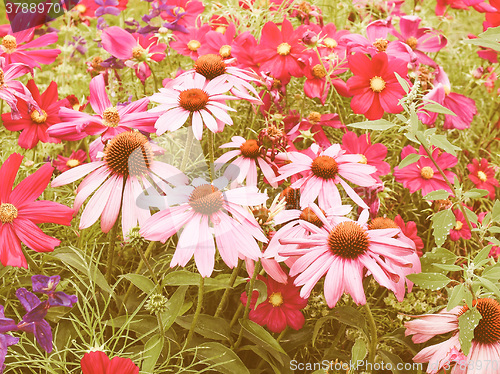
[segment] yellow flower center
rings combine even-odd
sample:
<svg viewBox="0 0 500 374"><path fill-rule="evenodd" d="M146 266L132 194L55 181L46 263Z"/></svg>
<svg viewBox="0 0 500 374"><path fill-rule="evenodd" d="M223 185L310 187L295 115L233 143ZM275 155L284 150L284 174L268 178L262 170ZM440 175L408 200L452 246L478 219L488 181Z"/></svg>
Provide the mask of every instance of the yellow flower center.
<svg viewBox="0 0 500 374"><path fill-rule="evenodd" d="M138 45L132 49L132 57L136 59L139 59L144 56L145 51L143 47Z"/></svg>
<svg viewBox="0 0 500 374"><path fill-rule="evenodd" d="M14 52L16 50L17 46L17 41L15 37L11 35L6 35L3 39L2 41L2 45L6 53L10 54Z"/></svg>
<svg viewBox="0 0 500 374"><path fill-rule="evenodd" d="M327 74L327 72L323 66L319 64L318 64L314 66L312 70L312 75L317 78L321 79L325 77Z"/></svg>
<svg viewBox="0 0 500 374"><path fill-rule="evenodd" d="M108 127L117 127L120 121L120 116L119 116L117 108L113 107L110 107L105 110L102 116L103 116L103 124Z"/></svg>
<svg viewBox="0 0 500 374"><path fill-rule="evenodd" d="M427 180L432 178L434 174L434 172L432 168L428 166L421 168L421 174L422 178L426 179Z"/></svg>
<svg viewBox="0 0 500 374"><path fill-rule="evenodd" d="M379 76L375 76L370 79L370 87L374 93L375 92L378 93L384 90L386 86L386 82Z"/></svg>
<svg viewBox="0 0 500 374"><path fill-rule="evenodd" d="M4 224L8 223L12 223L17 216L18 216L18 212L17 208L13 205L8 203L2 203L0 206L0 221Z"/></svg>
<svg viewBox="0 0 500 374"><path fill-rule="evenodd" d="M81 4L79 4L75 6L75 10L76 10L80 13L84 13L86 10L87 9L85 5Z"/></svg>
<svg viewBox="0 0 500 374"><path fill-rule="evenodd" d="M231 55L231 46L229 45L224 45L220 48L219 53L219 55L223 58L229 58Z"/></svg>
<svg viewBox="0 0 500 374"><path fill-rule="evenodd" d="M456 221L456 224L454 228L455 230L460 231L463 227L463 223L460 221Z"/></svg>
<svg viewBox="0 0 500 374"><path fill-rule="evenodd" d="M332 49L338 46L338 44L336 40L328 37L323 40L324 45L328 48L332 48Z"/></svg>
<svg viewBox="0 0 500 374"><path fill-rule="evenodd" d="M227 28L224 26L218 26L215 30L215 31L220 33L223 34L225 33Z"/></svg>
<svg viewBox="0 0 500 374"><path fill-rule="evenodd" d="M277 53L282 56L286 56L286 55L290 54L291 48L291 47L288 43L284 42L286 43L281 43L277 48Z"/></svg>
<svg viewBox="0 0 500 374"><path fill-rule="evenodd" d="M179 15L179 14L187 12L185 10L185 9L179 6L178 6L173 9L172 10L172 14L175 16Z"/></svg>
<svg viewBox="0 0 500 374"><path fill-rule="evenodd" d="M281 292L276 292L278 293L272 293L269 297L269 302L273 307L277 307L283 304L283 298Z"/></svg>
<svg viewBox="0 0 500 374"><path fill-rule="evenodd" d="M363 154L359 154L360 157L361 155L361 160L357 162L363 164L367 164L367 159L365 155Z"/></svg>
<svg viewBox="0 0 500 374"><path fill-rule="evenodd" d="M70 167L68 168L73 168L79 165L80 163L80 161L75 159L71 159L67 161L66 166Z"/></svg>
<svg viewBox="0 0 500 374"><path fill-rule="evenodd" d="M35 109L31 112L30 116L33 122L37 124L42 124L46 122L47 118L47 114L43 109L41 115L39 111Z"/></svg>
<svg viewBox="0 0 500 374"><path fill-rule="evenodd" d="M318 112L312 111L307 118L310 123L315 124L319 123L321 120L321 114Z"/></svg>
<svg viewBox="0 0 500 374"><path fill-rule="evenodd" d="M386 51L388 45L388 41L387 40L382 38L379 38L372 44L377 48L378 52L382 52Z"/></svg>
<svg viewBox="0 0 500 374"><path fill-rule="evenodd" d="M196 51L200 48L201 44L198 40L190 40L187 45L188 49L192 51Z"/></svg>
<svg viewBox="0 0 500 374"><path fill-rule="evenodd" d="M484 182L488 179L487 178L486 174L482 171L478 171L477 175L479 179L483 182Z"/></svg>
<svg viewBox="0 0 500 374"><path fill-rule="evenodd" d="M415 50L417 46L418 41L417 40L415 37L411 37L406 40L406 44L409 45L412 50Z"/></svg>
<svg viewBox="0 0 500 374"><path fill-rule="evenodd" d="M447 85L444 86L445 95L449 95L451 91L451 87Z"/></svg>

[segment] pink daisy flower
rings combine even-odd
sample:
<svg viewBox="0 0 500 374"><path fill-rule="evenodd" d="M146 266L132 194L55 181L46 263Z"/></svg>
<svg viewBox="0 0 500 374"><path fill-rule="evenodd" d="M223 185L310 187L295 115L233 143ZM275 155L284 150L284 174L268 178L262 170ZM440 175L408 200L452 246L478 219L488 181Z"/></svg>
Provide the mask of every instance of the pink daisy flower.
<svg viewBox="0 0 500 374"><path fill-rule="evenodd" d="M300 188L301 193L300 204L303 209L318 198L320 207L327 209L341 204L341 198L337 184L342 186L347 194L355 203L364 208L369 208L345 180L365 187L375 184L376 180L371 176L376 170L375 166L359 163L363 158L359 155L348 155L339 144L334 144L322 152L315 143L311 147L314 156L307 155L299 152L286 153L291 162L279 169L280 176L274 180L279 181L301 173L301 178L292 183L291 188Z"/></svg>
<svg viewBox="0 0 500 374"><path fill-rule="evenodd" d="M348 57L349 62L349 66L355 76L348 79L347 84L350 93L354 95L351 102L351 107L355 114L364 114L368 119L372 120L381 119L385 112L390 113L398 113L402 111L402 107L397 103L405 94L394 73L398 73L402 78L409 82L407 76L408 70L406 62L400 59L393 58L389 58L387 54L382 52L375 55L371 60L364 54L358 52Z"/></svg>
<svg viewBox="0 0 500 374"><path fill-rule="evenodd" d="M203 124L205 124L209 130L215 133L223 130L225 124L232 126L233 122L227 111L236 111L224 104L225 100L235 99L235 97L224 94L231 89L232 85L228 83L225 76L220 76L208 81L202 75L197 74L180 77L172 82L168 88L161 88L159 93L154 94L150 99L160 105L150 110L150 112L159 112L163 113L158 119L155 124L156 132L158 136L168 131L174 131L178 129L191 117L192 121L192 129L196 139L201 140L203 131Z"/></svg>
<svg viewBox="0 0 500 374"><path fill-rule="evenodd" d="M202 277L210 277L214 268L216 244L221 257L228 267L233 268L237 265L238 257L258 260L261 256L261 252L256 240L266 242L268 241L254 217L245 206L252 206L264 203L267 199L267 195L258 192L257 188L248 186L229 190L223 190L227 182L227 178L220 178L211 184L200 179L194 179L192 185L176 189L168 195L169 201L175 201L179 206L170 207L155 214L141 226L140 234L148 240L164 242L184 227L179 239L176 250L170 265L172 267L179 265L184 267L194 255L196 265Z"/></svg>
<svg viewBox="0 0 500 374"><path fill-rule="evenodd" d="M464 215L460 209L454 209L453 212L455 216L456 222L455 226L450 230L450 239L453 241L457 241L461 238L467 240L471 238L471 231L465 219ZM465 207L467 210L471 208Z"/></svg>
<svg viewBox="0 0 500 374"><path fill-rule="evenodd" d="M418 154L422 155L416 162L403 168L395 167L393 173L396 181L403 184L403 186L409 189L411 194L421 189L423 197L430 192L442 189L452 192L450 188L445 181L443 177L439 172L433 162L428 158L424 148L420 146ZM446 169L453 167L457 164L458 159L452 155L435 148L432 153L432 156L443 171L449 181L453 184L454 178L457 176L452 172ZM410 154L417 154L417 151L410 145L404 147L401 153L401 159L405 158Z"/></svg>
<svg viewBox="0 0 500 374"><path fill-rule="evenodd" d="M61 121L58 114L60 108L70 106L68 99L58 100L58 92L56 82L52 81L44 93L40 94L39 90L33 79L27 82L27 87L32 96L33 100L39 105L41 112L33 108L29 104L22 100L18 102L17 108L21 116L21 119L12 119L10 113L2 114L2 120L5 127L10 131L21 131L18 141L19 146L26 149L31 149L35 147L39 141L46 143L60 143L60 139L50 137L46 131L51 126Z"/></svg>
<svg viewBox="0 0 500 374"><path fill-rule="evenodd" d="M415 253L413 249L406 241L393 237L400 234L400 229L391 228L387 229L370 229L365 225L369 215L367 211L360 215L358 222L346 218L331 222L325 216L315 205L309 206L324 225L320 228L314 225L306 226L312 231L311 235L305 238L284 238L279 241L283 244L299 244L297 247L279 251L280 256L300 256L290 269L290 276L297 276L293 284L302 287L300 297L308 297L318 281L325 275L324 292L326 301L330 309L334 307L344 292L350 294L356 304L367 304L362 281L369 271L379 284L395 292L398 299L402 300L402 295L397 291L398 282L405 282L396 269L402 267L412 267L412 262L408 257Z"/></svg>
<svg viewBox="0 0 500 374"><path fill-rule="evenodd" d="M144 209L138 205L137 201L143 194L143 189L158 188L165 193L169 190L168 186L165 181L176 184L188 182L186 177L176 168L168 164L154 160L151 146L145 136L135 131L127 131L119 134L108 143L104 151L103 160L80 165L65 172L53 180L51 186L56 187L71 183L85 176L85 178L78 187L74 204L74 210L78 211L87 198L93 195L87 204L81 216L79 229L84 229L90 227L101 217L101 230L106 233L110 231L117 219L121 209L122 213L121 219L123 235L125 238L129 231L138 224L142 226L151 215L149 208Z"/></svg>
<svg viewBox="0 0 500 374"><path fill-rule="evenodd" d="M436 374L444 367L456 361L457 351L459 358L465 356L462 351L459 336L458 317L470 309L466 306L459 306L449 311L443 310L436 314L430 314L414 316L415 320L405 322L406 331L405 336L411 335L414 343L423 343L440 334L453 333L452 337L440 343L429 346L420 351L412 360L418 363L428 363L427 374ZM455 374L464 374L483 373L498 374L500 370L498 359L500 355L500 305L496 300L488 298L473 300L473 305L482 317L474 331L471 348L464 361L457 363L451 371ZM479 367L489 367L483 371Z"/></svg>
<svg viewBox="0 0 500 374"><path fill-rule="evenodd" d="M254 36L247 30L236 37L231 47L231 52L232 56L236 58L236 63L238 67L246 69L250 69L256 73L259 71L259 63L257 58L254 52L257 48L258 43Z"/></svg>
<svg viewBox="0 0 500 374"><path fill-rule="evenodd" d="M473 159L471 163L467 165L467 169L468 169L470 173L468 177L475 185L476 188L483 189L489 191L488 197L493 200L495 199L495 193L496 195L495 187L499 187L499 183L495 176L495 169L489 165L488 159L482 158L480 163L477 159Z"/></svg>
<svg viewBox="0 0 500 374"><path fill-rule="evenodd" d="M235 180L238 184L242 184L245 178L248 186L257 186L258 179L257 168L257 163L265 178L269 181L272 181L276 176L273 170L274 162L273 164L267 156L262 154L261 145L257 140L251 139L247 140L240 136L235 136L230 139L233 141L222 145L218 148L237 148L239 149L227 152L218 158L215 162L217 171L219 169L230 160L236 157L236 159L229 165L233 165L237 167L239 172ZM277 183L273 182L270 182L272 187L277 187Z"/></svg>
<svg viewBox="0 0 500 374"><path fill-rule="evenodd" d="M188 33L180 32L174 32L176 40L171 42L169 46L180 54L182 55L191 57L195 61L199 56L198 50L206 41L206 35L211 29L210 25L206 24L198 28L196 27L192 27L188 28Z"/></svg>
<svg viewBox="0 0 500 374"><path fill-rule="evenodd" d="M113 106L106 92L104 78L101 74L91 79L90 86L90 104L96 115L92 115L84 112L67 108L61 108L59 115L62 122L55 124L48 129L49 135L65 140L73 141L82 139L90 135L101 135L103 141L106 141L121 133L135 129L149 133L155 132L154 123L158 118L158 114L146 112L149 101L146 97L124 106Z"/></svg>
<svg viewBox="0 0 500 374"><path fill-rule="evenodd" d="M253 291L250 303L250 308L249 319L262 326L266 326L271 332L278 333L283 332L288 325L295 330L301 330L306 320L300 310L306 307L308 302L307 298L302 298L299 294L299 288L293 284L293 278L288 277L289 282L281 283L275 281L271 278L266 278L260 275L256 277L265 283L267 288L267 299L255 307L259 295L258 291ZM248 298L247 293L243 292L240 298L241 302L246 305Z"/></svg>
<svg viewBox="0 0 500 374"><path fill-rule="evenodd" d="M76 150L78 151L73 151L69 157L63 157L62 155L58 155L57 159L53 161L54 166L61 172L64 172L87 162L87 153L83 150Z"/></svg>
<svg viewBox="0 0 500 374"><path fill-rule="evenodd" d="M161 15L162 19L163 19L170 23L175 23L175 26L185 28L196 27L196 21L203 12L205 7L201 1L193 0L168 0L167 4L174 8L169 12L162 12ZM163 3L162 1L158 1L159 4Z"/></svg>
<svg viewBox="0 0 500 374"><path fill-rule="evenodd" d="M5 58L7 64L18 63L27 65L32 69L36 67L40 68L40 64L48 65L54 62L57 57L61 52L59 49L41 49L41 48L57 42L58 38L57 33L48 33L39 37L33 41L35 28L31 28L29 29L13 33L10 30L8 35L4 36L2 40L2 45L0 48L0 56Z"/></svg>
<svg viewBox="0 0 500 374"><path fill-rule="evenodd" d="M49 183L54 169L47 163L34 173L23 180L12 190L15 179L23 158L20 154L14 153L3 163L0 169L0 209L0 261L3 266L10 266L27 268L27 262L22 252L21 241L29 248L38 252L50 252L60 244L60 240L44 234L37 225L41 223L54 223L69 226L73 216L73 209L55 202L42 200L35 201L43 192Z"/></svg>
<svg viewBox="0 0 500 374"><path fill-rule="evenodd" d="M216 54L220 56L224 59L232 58L232 44L235 38L236 34L236 28L233 22L227 26L227 27L225 25L221 31L219 31L220 27L216 31L212 30L207 33L206 38L206 42L199 48L198 53L201 55L212 54Z"/></svg>

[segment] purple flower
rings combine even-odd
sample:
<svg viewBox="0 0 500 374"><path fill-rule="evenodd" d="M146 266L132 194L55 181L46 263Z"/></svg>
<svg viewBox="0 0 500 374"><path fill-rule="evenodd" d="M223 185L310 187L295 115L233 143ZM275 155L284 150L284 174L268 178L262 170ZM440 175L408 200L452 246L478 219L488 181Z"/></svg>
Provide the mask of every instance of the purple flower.
<svg viewBox="0 0 500 374"><path fill-rule="evenodd" d="M7 348L10 346L18 343L19 339L6 334L0 334L0 373L2 373L5 365L4 366L5 359L7 352ZM17 326L12 319L5 318L4 311L4 307L0 304L0 332L5 332L10 331L17 330Z"/></svg>
<svg viewBox="0 0 500 374"><path fill-rule="evenodd" d="M68 295L61 291L55 291L56 288L60 281L60 275L52 276L36 275L31 277L32 281L33 291L36 293L42 293L48 295L49 298L48 301L50 307L60 306L71 307L78 301L77 296L73 295Z"/></svg>
<svg viewBox="0 0 500 374"><path fill-rule="evenodd" d="M119 3L118 0L94 0L96 4L97 4L101 6L97 8L95 12L95 16L99 17L105 14L109 14L114 15L116 16L120 14L120 10L116 7Z"/></svg>
<svg viewBox="0 0 500 374"><path fill-rule="evenodd" d="M17 326L14 320L13 320L9 318L5 318L4 312L4 308L1 304L0 307L0 333L3 333L17 330Z"/></svg>

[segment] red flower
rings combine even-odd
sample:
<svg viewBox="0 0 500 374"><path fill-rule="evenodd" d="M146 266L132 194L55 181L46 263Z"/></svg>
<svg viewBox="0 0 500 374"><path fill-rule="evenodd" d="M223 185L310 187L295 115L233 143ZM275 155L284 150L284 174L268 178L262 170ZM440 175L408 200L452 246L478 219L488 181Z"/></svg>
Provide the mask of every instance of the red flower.
<svg viewBox="0 0 500 374"><path fill-rule="evenodd" d="M476 188L483 189L489 191L488 198L495 200L495 187L499 187L499 182L495 178L495 171L493 167L489 167L487 158L482 158L480 164L477 159L473 159L472 163L467 165L467 167L470 173L468 177L475 184Z"/></svg>
<svg viewBox="0 0 500 374"><path fill-rule="evenodd" d="M191 57L195 61L200 55L198 51L201 46L205 44L206 40L206 35L211 29L210 25L206 24L198 28L189 28L187 33L176 31L174 33L176 40L170 43L170 47L176 51L180 54Z"/></svg>
<svg viewBox="0 0 500 374"><path fill-rule="evenodd" d="M471 238L471 232L465 219L464 215L460 209L454 209L453 212L456 219L456 223L454 227L450 231L450 239L453 241L458 241L461 237L467 240Z"/></svg>
<svg viewBox="0 0 500 374"><path fill-rule="evenodd" d="M400 228L404 236L410 239L415 243L416 251L420 258L423 254L422 249L424 248L424 244L422 240L418 235L416 224L414 221L409 221L405 223L399 213L394 219L394 221Z"/></svg>
<svg viewBox="0 0 500 374"><path fill-rule="evenodd" d="M133 363L133 361L127 358L115 357L113 359L109 359L105 353L101 351L93 351L84 355L81 361L82 374L139 374L139 367Z"/></svg>
<svg viewBox="0 0 500 374"><path fill-rule="evenodd" d="M49 136L46 130L51 126L61 121L58 114L61 107L70 107L69 101L65 99L58 100L57 82L53 81L41 96L37 86L33 79L27 83L27 87L36 103L40 106L41 112L31 107L24 101L20 100L17 105L21 118L16 120L12 119L10 113L2 114L2 119L5 126L9 131L22 131L19 137L18 142L19 146L26 149L31 149L35 147L39 141L46 143L60 143L60 140Z"/></svg>
<svg viewBox="0 0 500 374"><path fill-rule="evenodd" d="M52 162L58 171L63 172L85 163L87 159L87 153L83 150L78 150L73 152L69 157L63 157L62 155L58 155L57 159Z"/></svg>
<svg viewBox="0 0 500 374"><path fill-rule="evenodd" d="M402 111L402 107L397 103L405 94L394 73L396 72L404 79L408 81L407 76L408 70L406 61L394 58L389 58L387 54L382 52L377 54L370 61L369 57L361 53L356 53L348 57L349 66L354 75L347 82L347 86L351 94L354 95L351 102L351 107L356 114L364 114L368 119L373 120L379 119L384 115L384 111L388 113L398 113Z"/></svg>
<svg viewBox="0 0 500 374"><path fill-rule="evenodd" d="M73 209L53 201L35 201L44 191L52 176L53 168L47 163L34 173L23 180L12 190L16 175L23 159L22 155L14 153L4 162L0 169L0 220L0 261L4 266L27 267L27 263L21 248L21 242L30 248L38 252L50 252L60 244L60 240L44 234L37 225L41 223L54 223L69 226L73 216Z"/></svg>
<svg viewBox="0 0 500 374"><path fill-rule="evenodd" d="M258 296L258 292L254 291L252 295L251 306L249 317L251 320L262 326L267 326L270 331L277 333L281 332L288 326L296 330L301 329L305 322L304 316L299 310L306 307L308 300L299 296L300 288L293 284L294 279L289 276L286 284L277 282L271 278L266 278L260 275L256 278L263 281L267 287L267 299L255 308L255 306ZM245 306L247 302L247 295L244 291L240 299Z"/></svg>

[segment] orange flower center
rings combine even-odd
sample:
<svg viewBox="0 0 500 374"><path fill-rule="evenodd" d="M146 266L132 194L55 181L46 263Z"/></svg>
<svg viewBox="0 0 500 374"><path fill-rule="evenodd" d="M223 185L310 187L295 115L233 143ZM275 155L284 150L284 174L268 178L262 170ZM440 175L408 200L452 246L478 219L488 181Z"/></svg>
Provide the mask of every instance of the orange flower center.
<svg viewBox="0 0 500 374"><path fill-rule="evenodd" d="M186 110L193 112L198 111L205 108L209 100L209 96L206 92L202 90L197 88L188 89L181 92L179 98L179 105Z"/></svg>
<svg viewBox="0 0 500 374"><path fill-rule="evenodd" d="M406 44L413 50L415 50L417 46L418 42L416 38L415 37L411 37L406 40Z"/></svg>
<svg viewBox="0 0 500 374"><path fill-rule="evenodd" d="M281 43L277 48L277 53L282 56L284 56L289 55L291 51L291 47L288 43L284 42L285 43Z"/></svg>
<svg viewBox="0 0 500 374"><path fill-rule="evenodd" d="M111 107L106 109L103 113L103 124L108 127L113 127L111 128L117 127L120 121L120 116L119 116L117 108L113 107Z"/></svg>
<svg viewBox="0 0 500 374"><path fill-rule="evenodd" d="M320 228L323 226L323 223L320 219L314 212L311 208L308 207L304 209L299 217L299 219L309 222Z"/></svg>
<svg viewBox="0 0 500 374"><path fill-rule="evenodd" d="M80 165L80 161L75 159L69 159L66 164L69 168L73 168L79 165Z"/></svg>
<svg viewBox="0 0 500 374"><path fill-rule="evenodd" d="M6 53L10 54L14 52L16 50L17 46L17 41L15 37L11 35L6 35L3 39L2 41L2 45Z"/></svg>
<svg viewBox="0 0 500 374"><path fill-rule="evenodd" d="M111 170L116 174L126 177L130 175L135 176L140 176L147 173L153 159L153 152L147 138L139 132L133 131L128 131L116 135L106 146L104 159Z"/></svg>
<svg viewBox="0 0 500 374"><path fill-rule="evenodd" d="M281 292L275 292L277 293L272 293L269 297L269 303L274 307L278 307L283 304L284 301Z"/></svg>
<svg viewBox="0 0 500 374"><path fill-rule="evenodd" d="M135 59L140 59L144 56L145 52L144 48L142 46L138 45L132 49L132 57Z"/></svg>
<svg viewBox="0 0 500 374"><path fill-rule="evenodd" d="M243 157L255 159L260 155L260 147L257 141L253 139L251 139L244 142L240 147L241 155L242 153Z"/></svg>
<svg viewBox="0 0 500 374"><path fill-rule="evenodd" d="M370 87L374 93L375 92L378 93L384 90L386 86L386 82L379 76L375 76L370 79Z"/></svg>
<svg viewBox="0 0 500 374"><path fill-rule="evenodd" d="M327 71L325 69L321 64L318 64L314 66L312 70L312 75L317 78L321 79L325 77L327 75Z"/></svg>
<svg viewBox="0 0 500 374"><path fill-rule="evenodd" d="M328 48L332 48L332 49L338 46L338 42L334 39L328 37L323 40L323 44Z"/></svg>
<svg viewBox="0 0 500 374"><path fill-rule="evenodd" d="M230 45L224 45L220 48L219 53L219 55L223 58L229 58L231 55L232 50Z"/></svg>
<svg viewBox="0 0 500 374"><path fill-rule="evenodd" d="M341 223L334 227L328 238L328 243L331 250L337 256L347 259L355 259L367 251L369 244L368 236L366 232L357 222L347 221Z"/></svg>
<svg viewBox="0 0 500 374"><path fill-rule="evenodd" d="M227 28L224 26L220 26L216 27L215 31L221 33L221 34L225 34Z"/></svg>
<svg viewBox="0 0 500 374"><path fill-rule="evenodd" d="M223 206L223 199L222 192L217 188L209 184L205 184L199 186L194 189L189 198L189 203L195 212L203 214L209 216L221 210Z"/></svg>
<svg viewBox="0 0 500 374"><path fill-rule="evenodd" d="M399 228L399 227L392 219L384 217L376 217L369 223L368 228L371 230L379 229L394 228Z"/></svg>
<svg viewBox="0 0 500 374"><path fill-rule="evenodd" d="M0 69L0 88L4 85L5 81L4 80L4 73L2 69Z"/></svg>
<svg viewBox="0 0 500 374"><path fill-rule="evenodd" d="M47 114L43 109L41 115L39 111L35 109L35 110L32 111L30 115L32 121L37 124L42 124L46 122L47 118Z"/></svg>
<svg viewBox="0 0 500 374"><path fill-rule="evenodd" d="M456 231L460 231L463 227L463 223L460 221L456 221L456 224L454 228Z"/></svg>
<svg viewBox="0 0 500 374"><path fill-rule="evenodd" d="M363 164L367 164L367 160L368 161L365 155L363 154L359 154L360 157L361 155L361 160L357 162Z"/></svg>
<svg viewBox="0 0 500 374"><path fill-rule="evenodd" d="M378 51L378 52L382 52L386 51L388 45L388 41L387 40L382 38L378 38L373 44L375 48L376 47Z"/></svg>
<svg viewBox="0 0 500 374"><path fill-rule="evenodd" d="M101 66L101 64L103 61L102 57L98 56L94 56L91 62L91 66L94 70L101 71L105 69L105 68Z"/></svg>
<svg viewBox="0 0 500 374"><path fill-rule="evenodd" d="M321 114L318 112L313 111L313 112L310 113L308 117L308 121L313 124L316 124L320 122L321 120Z"/></svg>
<svg viewBox="0 0 500 374"><path fill-rule="evenodd" d="M484 344L492 344L500 341L500 305L496 300L488 298L484 298L482 299L474 300L473 304L478 310L482 317L475 329L473 341ZM466 312L468 309L467 305L462 308L459 314L459 316Z"/></svg>
<svg viewBox="0 0 500 374"><path fill-rule="evenodd" d="M226 70L226 66L221 56L214 54L208 54L199 57L194 64L194 68L196 72L202 75L209 80L213 79L220 75L225 74Z"/></svg>
<svg viewBox="0 0 500 374"><path fill-rule="evenodd" d="M286 209L299 209L300 191L299 189L293 189L290 187L288 187L280 193L280 201L284 196L286 203Z"/></svg>
<svg viewBox="0 0 500 374"><path fill-rule="evenodd" d="M482 171L478 171L477 176L482 182L485 182L487 179L487 175Z"/></svg>
<svg viewBox="0 0 500 374"><path fill-rule="evenodd" d="M188 49L192 51L196 51L200 48L201 44L198 40L190 40L187 45Z"/></svg>
<svg viewBox="0 0 500 374"><path fill-rule="evenodd" d="M338 165L334 158L324 155L316 158L312 163L311 169L314 175L320 178L325 179L333 179L337 175L338 171Z"/></svg>
<svg viewBox="0 0 500 374"><path fill-rule="evenodd" d="M13 205L9 203L4 203L0 204L0 221L4 224L8 223L12 223L17 216L18 216L18 212L17 208Z"/></svg>
<svg viewBox="0 0 500 374"><path fill-rule="evenodd" d="M428 166L426 166L421 169L421 174L422 178L426 179L427 180L431 179L434 175L434 172L432 168Z"/></svg>

